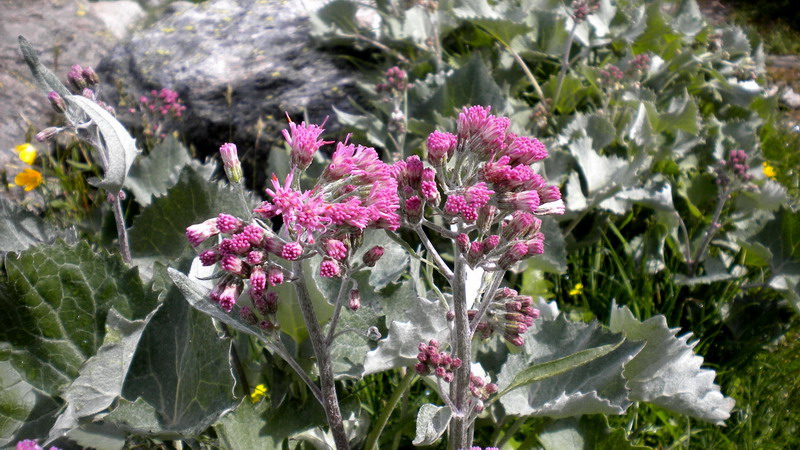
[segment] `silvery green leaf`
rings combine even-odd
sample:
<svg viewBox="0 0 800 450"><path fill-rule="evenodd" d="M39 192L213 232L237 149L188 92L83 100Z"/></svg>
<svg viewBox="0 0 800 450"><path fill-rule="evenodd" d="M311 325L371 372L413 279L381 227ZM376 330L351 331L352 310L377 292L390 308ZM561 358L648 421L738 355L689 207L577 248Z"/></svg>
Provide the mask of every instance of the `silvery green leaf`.
<svg viewBox="0 0 800 450"><path fill-rule="evenodd" d="M579 112L570 123L562 130L558 136L557 141L559 145L566 146L571 142L582 137L586 137L591 138L592 146L596 151L602 150L614 140L615 134L615 128L609 119L602 115L596 114L585 115Z"/></svg>
<svg viewBox="0 0 800 450"><path fill-rule="evenodd" d="M265 423L265 417L271 404L267 401L261 401L254 404L250 398L244 398L235 409L222 417L213 427L219 438L220 445L225 448L233 449L237 448L244 449L253 449L278 450L282 448L281 444L282 439L276 442L269 433L263 433L262 429Z"/></svg>
<svg viewBox="0 0 800 450"><path fill-rule="evenodd" d="M425 404L419 409L416 422L416 435L412 443L417 446L422 445L432 445L438 441L448 426L452 413L449 407L442 407L429 404Z"/></svg>
<svg viewBox="0 0 800 450"><path fill-rule="evenodd" d="M409 263L410 257L404 248L392 239L382 230L375 230L371 229L365 231L363 235L363 242L360 248L354 255L356 261L360 261L364 254L376 245L383 247L384 251L383 255L374 267L370 268L369 283L375 290L380 290L392 283L396 282L399 278L407 269Z"/></svg>
<svg viewBox="0 0 800 450"><path fill-rule="evenodd" d="M48 436L48 443L78 427L81 418L90 416L105 410L120 396L125 378L144 329L157 310L157 308L142 320L127 320L112 308L108 313L105 336L102 345L98 348L97 353L86 361L79 370L79 375L61 395L66 402L66 409L61 412Z"/></svg>
<svg viewBox="0 0 800 450"><path fill-rule="evenodd" d="M691 277L681 274L675 274L675 284L682 285L692 286L700 284L708 284L738 278L744 276L747 272L745 268L736 264L731 265L722 260L720 255L716 257L709 257L703 261L703 267L705 271L705 275Z"/></svg>
<svg viewBox="0 0 800 450"><path fill-rule="evenodd" d="M762 244L769 251L769 264L773 275L768 284L786 298L799 314L800 312L800 213L783 208L775 217L762 231L751 240Z"/></svg>
<svg viewBox="0 0 800 450"><path fill-rule="evenodd" d="M629 7L627 11L623 12L623 16L626 20L621 24L616 26L612 23L611 29L611 33L615 40L620 40L631 43L644 32L647 24L647 18L644 5L638 5Z"/></svg>
<svg viewBox="0 0 800 450"><path fill-rule="evenodd" d="M691 38L701 31L705 26L705 21L699 7L698 6L696 0L682 0L676 17L673 21L673 25L674 29L684 34L687 38Z"/></svg>
<svg viewBox="0 0 800 450"><path fill-rule="evenodd" d="M650 226L645 233L631 240L630 245L634 250L634 255L639 267L643 267L646 272L652 274L658 273L666 268L666 264L664 258L664 246L668 231L667 227L661 223L657 223Z"/></svg>
<svg viewBox="0 0 800 450"><path fill-rule="evenodd" d="M103 180L89 180L92 185L102 188L111 193L116 194L121 190L129 170L139 152L136 148L135 141L128 133L122 124L108 112L92 100L79 95L68 95L64 99L79 108L90 118L99 129L103 141L96 150L101 152L106 151L105 158L104 176Z"/></svg>
<svg viewBox="0 0 800 450"><path fill-rule="evenodd" d="M0 255L6 252L20 252L33 245L53 240L56 236L56 231L53 226L45 222L38 216L22 208L2 195L0 199Z"/></svg>
<svg viewBox="0 0 800 450"><path fill-rule="evenodd" d="M542 416L555 418L568 417L580 414L593 414L598 413L621 414L631 403L622 373L624 365L640 351L643 345L629 339L604 356L561 375L547 379L510 391L499 400L508 414L523 416ZM497 383L502 391L512 384L519 373L532 365L557 360L585 350L611 345L617 345L622 339L622 335L604 330L596 321L590 324L570 322L562 314L554 320L537 321L525 336L525 343L520 353L510 355L499 374Z"/></svg>
<svg viewBox="0 0 800 450"><path fill-rule="evenodd" d="M582 450L605 449L623 450L627 449L636 450L645 450L650 448L643 446L636 446L627 441L626 431L620 428L609 428L607 416L597 415L561 419L551 423L544 428L538 437L545 450Z"/></svg>
<svg viewBox="0 0 800 450"><path fill-rule="evenodd" d="M467 105L480 105L491 106L493 114L502 114L507 104L506 97L487 66L479 52L475 52L467 63L447 77L443 85L423 107L421 111L430 111L428 118L433 119L432 111L452 111Z"/></svg>
<svg viewBox="0 0 800 450"><path fill-rule="evenodd" d="M640 102L627 129L626 135L638 145L644 147L650 147L655 141L655 133L648 117L648 102Z"/></svg>
<svg viewBox="0 0 800 450"><path fill-rule="evenodd" d="M168 288L164 302L146 327L126 378L119 405L104 418L122 429L144 435L171 438L197 436L238 402L233 395L234 383L229 360L231 343L230 339L220 339L209 316L190 307L179 289L170 283L165 270L157 268L154 279Z"/></svg>
<svg viewBox="0 0 800 450"><path fill-rule="evenodd" d="M20 440L33 437L44 437L54 422L61 405L55 398L35 388L30 384L26 382L24 377L19 373L7 359L7 348L0 347L0 446L4 447L9 446Z"/></svg>
<svg viewBox="0 0 800 450"><path fill-rule="evenodd" d="M446 317L446 308L438 301L433 301L419 297L413 286L413 282L406 280L391 295L382 302L383 311L386 316L388 327L387 337L378 342L378 346L373 350L367 353L364 363L364 376L375 373L395 368L413 366L417 361L416 356L418 352L417 347L420 342L426 342L433 338L443 342L449 341L449 327Z"/></svg>
<svg viewBox="0 0 800 450"><path fill-rule="evenodd" d="M406 10L405 9L402 31L403 35L419 45L424 45L431 38L430 34L431 30L429 23L429 14L422 6L414 6Z"/></svg>
<svg viewBox="0 0 800 450"><path fill-rule="evenodd" d="M51 91L55 91L63 97L70 95L70 91L65 87L55 75L40 62L36 51L28 41L24 37L20 35L18 40L23 57L30 70L39 89L46 95Z"/></svg>
<svg viewBox="0 0 800 450"><path fill-rule="evenodd" d="M723 29L721 38L722 42L722 50L733 56L740 55L745 55L749 56L751 53L751 46L748 38L745 32L738 26L734 26Z"/></svg>
<svg viewBox="0 0 800 450"><path fill-rule="evenodd" d="M209 180L215 167L213 163L203 164L191 157L186 149L174 136L170 135L163 142L159 144L147 155L135 161L125 181L124 187L133 193L137 203L145 207L150 205L153 197L159 197L165 195L168 189L177 183L180 174L184 166L191 165L205 180ZM271 155L278 152L270 152Z"/></svg>
<svg viewBox="0 0 800 450"><path fill-rule="evenodd" d="M646 401L675 412L720 425L728 418L735 403L733 399L723 396L718 385L713 383L716 374L713 370L701 369L703 358L692 352L698 341L689 344L690 333L677 338L678 328L670 329L664 316L659 315L642 322L636 319L627 307L618 307L612 303L610 329L617 333L623 333L628 339L645 341L644 348L626 365L624 374L630 389L630 398L635 401Z"/></svg>

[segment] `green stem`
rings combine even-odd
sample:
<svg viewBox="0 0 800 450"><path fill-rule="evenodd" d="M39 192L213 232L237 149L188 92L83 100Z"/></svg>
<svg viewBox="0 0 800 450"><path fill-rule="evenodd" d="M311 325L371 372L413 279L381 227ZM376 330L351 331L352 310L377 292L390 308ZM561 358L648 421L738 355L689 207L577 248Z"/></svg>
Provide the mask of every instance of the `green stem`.
<svg viewBox="0 0 800 450"><path fill-rule="evenodd" d="M377 442L390 417L403 395L409 388L417 378L415 370L412 366L411 368L406 368L406 373L400 382L385 406L377 420L373 429L369 434L364 448L368 450L377 449Z"/></svg>

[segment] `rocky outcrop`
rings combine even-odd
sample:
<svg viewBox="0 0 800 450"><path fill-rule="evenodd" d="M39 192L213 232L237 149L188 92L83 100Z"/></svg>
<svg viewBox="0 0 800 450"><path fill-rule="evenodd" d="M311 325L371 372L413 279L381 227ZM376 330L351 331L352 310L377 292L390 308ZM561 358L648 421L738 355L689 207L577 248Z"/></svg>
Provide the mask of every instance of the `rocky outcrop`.
<svg viewBox="0 0 800 450"><path fill-rule="evenodd" d="M270 148L266 140L279 136L278 129L285 127L284 111L299 119L305 111L310 121L318 122L333 114L333 107L348 109L347 96L354 92L354 81L350 73L326 54L314 49L309 35L308 12L299 2L280 0L212 0L196 5L180 2L170 5L167 14L151 26L132 35L130 40L116 47L97 69L105 83L121 87L122 92L117 92L129 105L143 93L168 88L178 92L186 109L177 127L202 155L214 154L225 141L237 142L241 153L252 149L260 135L260 149ZM119 115L131 125L136 125L138 118ZM330 132L337 126L332 116L326 127ZM120 97L103 99L113 105Z"/></svg>
<svg viewBox="0 0 800 450"><path fill-rule="evenodd" d="M29 70L22 57L18 44L18 36L23 34L39 52L41 61L65 82L70 65L96 66L102 57L118 40L102 20L92 13L92 7L103 7L102 3L117 3L111 2L90 3L77 0L2 0L0 25L0 104L4 105L0 110L0 150L5 158L11 147L24 142L28 131L36 132L52 123L51 110L46 98L33 84ZM125 11L117 10L116 23L127 20ZM135 6L126 11L135 11Z"/></svg>

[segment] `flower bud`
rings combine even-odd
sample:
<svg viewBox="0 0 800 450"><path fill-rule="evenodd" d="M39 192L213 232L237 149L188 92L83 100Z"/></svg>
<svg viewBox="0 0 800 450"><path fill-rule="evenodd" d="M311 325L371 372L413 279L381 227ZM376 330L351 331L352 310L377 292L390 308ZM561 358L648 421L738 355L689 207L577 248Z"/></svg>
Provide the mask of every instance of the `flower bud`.
<svg viewBox="0 0 800 450"><path fill-rule="evenodd" d="M321 277L330 278L335 278L341 276L341 270L338 262L334 260L329 258L325 258L320 265L319 273Z"/></svg>
<svg viewBox="0 0 800 450"><path fill-rule="evenodd" d="M64 99L55 91L50 91L48 95L48 99L52 107L57 113L62 114L66 111L66 105Z"/></svg>
<svg viewBox="0 0 800 450"><path fill-rule="evenodd" d="M368 267L374 267L379 259L383 256L384 252L384 248L381 246L374 246L363 255L362 260L364 264Z"/></svg>
<svg viewBox="0 0 800 450"><path fill-rule="evenodd" d="M238 158L238 154L236 145L231 143L225 143L219 149L221 157L223 161L225 173L231 183L238 184L242 182L243 175L242 171L241 164Z"/></svg>
<svg viewBox="0 0 800 450"><path fill-rule="evenodd" d="M355 289L350 290L348 307L353 311L355 311L360 308L361 304L361 296L359 290Z"/></svg>
<svg viewBox="0 0 800 450"><path fill-rule="evenodd" d="M87 83L83 76L83 69L78 65L73 65L67 75L68 80L75 90L76 92L80 92L87 87Z"/></svg>
<svg viewBox="0 0 800 450"><path fill-rule="evenodd" d="M86 98L94 101L95 99L95 95L94 91L88 88L86 88L82 90L81 95Z"/></svg>
<svg viewBox="0 0 800 450"><path fill-rule="evenodd" d="M427 139L428 155L428 159L431 164L435 166L442 166L453 153L456 147L457 141L457 137L450 133L444 133L437 131L435 131L429 135Z"/></svg>
<svg viewBox="0 0 800 450"><path fill-rule="evenodd" d="M239 312L241 319L246 323L252 325L256 325L257 321L256 317L248 306L243 306Z"/></svg>
<svg viewBox="0 0 800 450"><path fill-rule="evenodd" d="M43 142L58 134L60 130L55 127L48 127L35 135L35 139L39 142Z"/></svg>
<svg viewBox="0 0 800 450"><path fill-rule="evenodd" d="M94 86L99 84L99 77L91 67L85 67L81 72L82 77L89 86Z"/></svg>
<svg viewBox="0 0 800 450"><path fill-rule="evenodd" d="M470 247L470 240L468 235L464 233L460 233L456 238L456 243L458 248L462 253L466 253Z"/></svg>

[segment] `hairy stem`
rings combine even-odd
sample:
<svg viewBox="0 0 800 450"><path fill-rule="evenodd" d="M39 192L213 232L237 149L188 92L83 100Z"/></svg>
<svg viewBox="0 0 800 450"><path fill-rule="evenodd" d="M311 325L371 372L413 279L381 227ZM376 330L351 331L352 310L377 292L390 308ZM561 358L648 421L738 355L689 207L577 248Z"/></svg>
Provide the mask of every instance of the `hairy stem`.
<svg viewBox="0 0 800 450"><path fill-rule="evenodd" d="M301 261L294 261L292 269L298 279L294 284L297 298L316 358L319 371L320 384L323 400L322 404L325 411L328 423L337 449L342 450L349 449L348 439L344 429L342 417L336 392L332 364L330 356L329 347L326 343L305 283L304 273Z"/></svg>
<svg viewBox="0 0 800 450"><path fill-rule="evenodd" d="M712 220L701 244L696 250L694 255L689 263L689 274L693 277L696 273L698 262L703 258L710 243L720 226L719 221L725 204L730 196L731 191L729 189L725 189L718 199Z"/></svg>
<svg viewBox="0 0 800 450"><path fill-rule="evenodd" d="M116 194L110 194L113 198L112 202L114 215L117 229L120 250L124 263L131 264L131 256L126 226L125 225L124 213L122 209L120 196L117 192Z"/></svg>
<svg viewBox="0 0 800 450"><path fill-rule="evenodd" d="M451 283L454 281L454 275L432 244L422 228L418 224L414 229L439 270Z"/></svg>
<svg viewBox="0 0 800 450"><path fill-rule="evenodd" d="M469 437L468 390L471 361L471 336L467 312L465 283L466 279L465 263L463 255L456 249L452 286L455 317L454 318L454 330L455 334L454 347L454 355L462 361L461 366L455 371L453 381L451 385L451 398L456 409L450 424L449 447L454 450L470 447Z"/></svg>
<svg viewBox="0 0 800 450"><path fill-rule="evenodd" d="M377 443L380 436L391 415L405 392L406 392L416 379L416 374L414 368L405 368L406 373L389 399L369 434L364 448L369 450L377 447Z"/></svg>
<svg viewBox="0 0 800 450"><path fill-rule="evenodd" d="M351 281L349 277L344 277L342 280L339 291L337 295L334 313L330 321L329 328L325 342L327 346L332 346L335 335L336 337L335 331L339 318Z"/></svg>

